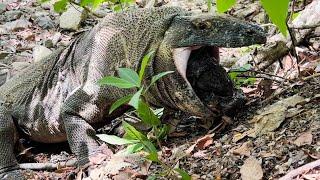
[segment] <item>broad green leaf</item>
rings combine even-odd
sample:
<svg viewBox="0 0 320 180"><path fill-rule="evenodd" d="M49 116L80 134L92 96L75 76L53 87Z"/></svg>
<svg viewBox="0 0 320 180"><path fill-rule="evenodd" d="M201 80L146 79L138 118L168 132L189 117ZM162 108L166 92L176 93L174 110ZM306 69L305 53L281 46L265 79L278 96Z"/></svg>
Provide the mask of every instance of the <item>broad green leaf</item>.
<svg viewBox="0 0 320 180"><path fill-rule="evenodd" d="M287 35L287 31L286 20L288 12L289 2L289 0L260 0L263 7L266 11L271 20L279 29L281 33L285 36Z"/></svg>
<svg viewBox="0 0 320 180"><path fill-rule="evenodd" d="M93 4L92 5L93 9L95 9L99 7L104 1L105 0L93 0Z"/></svg>
<svg viewBox="0 0 320 180"><path fill-rule="evenodd" d="M147 159L152 161L153 162L159 162L158 156L157 152L153 152L149 153L146 157Z"/></svg>
<svg viewBox="0 0 320 180"><path fill-rule="evenodd" d="M157 150L153 143L149 140L148 139L143 141L142 140L142 144L143 144L145 149L147 152L152 154L153 153L157 154Z"/></svg>
<svg viewBox="0 0 320 180"><path fill-rule="evenodd" d="M114 5L112 8L112 9L114 12L118 12L122 10L122 8L120 4L116 4L118 5Z"/></svg>
<svg viewBox="0 0 320 180"><path fill-rule="evenodd" d="M161 139L159 140L163 139L168 135L170 128L168 125L164 124L162 124L162 127L158 127L159 131L157 134L157 139Z"/></svg>
<svg viewBox="0 0 320 180"><path fill-rule="evenodd" d="M182 180L191 180L191 176L185 171L179 168L175 168L174 170L180 174L182 178Z"/></svg>
<svg viewBox="0 0 320 180"><path fill-rule="evenodd" d="M94 1L91 0L81 0L80 2L80 6L92 6L92 2Z"/></svg>
<svg viewBox="0 0 320 180"><path fill-rule="evenodd" d="M121 145L130 144L136 143L139 141L137 140L130 140L118 137L119 136L111 135L103 134L102 134L95 135L98 137L103 141L109 144L117 145Z"/></svg>
<svg viewBox="0 0 320 180"><path fill-rule="evenodd" d="M155 51L151 51L145 55L142 60L140 69L139 74L140 81L144 80L143 79L143 75L144 77L145 70L152 56L154 55Z"/></svg>
<svg viewBox="0 0 320 180"><path fill-rule="evenodd" d="M166 75L175 72L173 71L165 71L167 72L163 72L156 75L152 77L150 85L151 86L157 81L161 78Z"/></svg>
<svg viewBox="0 0 320 180"><path fill-rule="evenodd" d="M126 136L124 137L127 137L131 139L137 140L141 141L140 142L148 140L147 139L147 137L140 132L136 130L133 126L128 123L124 121L122 123L124 129L126 133Z"/></svg>
<svg viewBox="0 0 320 180"><path fill-rule="evenodd" d="M132 97L131 93L130 95L125 96L119 99L115 102L114 102L110 108L109 113L110 114L116 109L122 105L129 102L129 101Z"/></svg>
<svg viewBox="0 0 320 180"><path fill-rule="evenodd" d="M127 88L132 88L137 86L126 80L112 76L108 76L106 77L105 77L99 80L98 83L101 85L108 85L126 89Z"/></svg>
<svg viewBox="0 0 320 180"><path fill-rule="evenodd" d="M143 88L142 88L134 94L128 104L132 106L136 109L138 109L140 98L141 94L143 90Z"/></svg>
<svg viewBox="0 0 320 180"><path fill-rule="evenodd" d="M126 150L126 154L130 154L141 151L143 148L143 144L141 143L135 143L137 144L132 144L127 147Z"/></svg>
<svg viewBox="0 0 320 180"><path fill-rule="evenodd" d="M138 107L137 112L138 110L138 115L144 123L152 126L157 126L162 123L161 122L159 118L157 117L146 103L142 101L140 101Z"/></svg>
<svg viewBox="0 0 320 180"><path fill-rule="evenodd" d="M54 11L58 13L64 12L66 9L66 5L67 7L68 0L60 0L56 2L55 2L53 6L54 6Z"/></svg>
<svg viewBox="0 0 320 180"><path fill-rule="evenodd" d="M122 79L126 80L131 83L137 85L135 86L140 87L140 82L138 74L133 70L128 68L118 68L119 77Z"/></svg>
<svg viewBox="0 0 320 180"><path fill-rule="evenodd" d="M217 11L221 13L225 12L233 6L236 2L236 0L216 0L217 10Z"/></svg>

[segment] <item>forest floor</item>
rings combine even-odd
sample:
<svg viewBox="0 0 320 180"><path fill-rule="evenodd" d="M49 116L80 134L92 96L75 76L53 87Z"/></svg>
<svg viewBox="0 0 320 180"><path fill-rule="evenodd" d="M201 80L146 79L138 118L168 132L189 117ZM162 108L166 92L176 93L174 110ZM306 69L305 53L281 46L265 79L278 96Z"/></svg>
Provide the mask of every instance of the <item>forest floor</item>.
<svg viewBox="0 0 320 180"><path fill-rule="evenodd" d="M200 126L195 117L181 115L182 121L175 132L169 136L166 141L162 143L161 156L166 165L178 167L186 171L195 179L277 179L296 169L301 166L320 159L320 52L319 27L313 29L314 33L296 46L298 57L302 60L299 65L301 72L297 72L297 63L292 54L292 50L281 56L267 67L262 69L253 61L248 61L258 73L245 75L256 76L254 83L240 85L248 99L247 104L228 126L218 132ZM0 63L9 69L0 68L0 84L2 84L8 76L13 76L34 61L57 48L68 45L76 34L93 26L97 22L96 18L89 16L83 20L78 31L68 31L59 27L59 14L55 13L51 5L47 3L41 5L34 0L7 0L0 2ZM89 176L85 179L98 179L103 175L117 179L124 179L132 177L145 179L147 174L156 174L162 171L160 166L148 162L132 165L124 164L129 162L133 164L138 161L132 157L127 160L113 160L108 166L101 162L89 167L89 175L87 170L70 167L54 168L50 170L23 170L28 179L80 179ZM49 162L53 163L66 161L74 157L71 153L67 143L44 145L21 139L24 146L22 151L17 152L17 158L20 163L35 162L44 163ZM231 9L228 13L239 18L264 24L264 13L257 1L253 3L243 0L236 7ZM232 64L239 59L248 55L255 56L258 46L248 48L228 49L221 49L222 62L230 69ZM297 174L296 179L320 179L320 165L307 168ZM194 3L183 3L186 8L206 11L206 2L198 1ZM278 35L275 29L272 25L268 31L268 41ZM306 1L307 5L299 4L295 7L301 11L313 1ZM162 179L175 179L174 176L167 176ZM314 13L320 13L319 2L318 7ZM121 120L129 116L124 116L117 119ZM99 10L106 13L110 10ZM300 31L295 32L299 35Z"/></svg>

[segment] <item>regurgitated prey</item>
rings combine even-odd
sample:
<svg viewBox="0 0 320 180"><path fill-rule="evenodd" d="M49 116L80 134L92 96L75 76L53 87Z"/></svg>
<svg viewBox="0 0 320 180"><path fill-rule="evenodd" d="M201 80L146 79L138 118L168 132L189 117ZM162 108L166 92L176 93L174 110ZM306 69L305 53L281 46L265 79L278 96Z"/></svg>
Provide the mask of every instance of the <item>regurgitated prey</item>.
<svg viewBox="0 0 320 180"><path fill-rule="evenodd" d="M156 53L147 71L148 76L171 70L176 71L160 81L152 88L147 96L147 100L154 105L161 105L168 109L185 111L205 118L216 117L219 109L223 109L227 101L222 104L214 103L214 107L208 107L205 102L203 94L198 94L204 91L212 96L212 100L220 100L215 97L233 97L235 93L233 85L222 68L217 65L219 58L219 52L218 47L239 47L254 44L264 43L266 38L261 28L252 24L227 17L204 14L193 14L176 7L165 7L156 9L144 9L125 12L108 14L102 21L89 31L84 33L73 41L67 48L58 50L50 56L32 65L0 87L0 177L5 178L13 177L17 179L22 179L13 151L17 135L27 137L35 141L46 143L53 143L68 141L72 152L77 156L79 165L87 163L89 157L96 154L99 145L95 139L95 131L93 127L98 124L108 123L108 119L121 115L125 109L120 109L112 114L108 115L108 110L113 102L127 94L132 93L134 89L125 90L107 86L100 87L96 82L103 77L110 75L115 75L117 67L125 67L137 70L144 55L153 49ZM203 70L197 64L198 59L207 68ZM213 82L207 85L201 78L208 78L204 81ZM218 84L224 84L222 89ZM197 83L200 79L202 83Z"/></svg>

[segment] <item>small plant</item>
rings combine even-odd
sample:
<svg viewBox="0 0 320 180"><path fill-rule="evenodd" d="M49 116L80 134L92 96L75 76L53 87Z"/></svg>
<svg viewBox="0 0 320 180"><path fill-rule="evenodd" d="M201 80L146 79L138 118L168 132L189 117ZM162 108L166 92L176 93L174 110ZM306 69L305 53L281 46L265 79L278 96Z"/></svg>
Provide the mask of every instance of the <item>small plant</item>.
<svg viewBox="0 0 320 180"><path fill-rule="evenodd" d="M237 69L232 69L228 74L231 79L235 84L238 89L241 85L252 85L256 82L256 78L254 77L246 77L240 76L244 73L249 72L252 66L249 64L245 64L245 65Z"/></svg>
<svg viewBox="0 0 320 180"><path fill-rule="evenodd" d="M122 123L123 127L125 131L125 135L121 138L117 136L104 134L97 135L99 138L109 144L118 145L126 145L126 153L133 153L141 151L148 152L147 159L160 164L165 169L168 174L174 171L180 174L183 180L190 179L190 176L184 171L178 168L173 169L159 160L155 143L160 147L160 140L166 137L169 130L168 126L162 123L154 110L150 108L149 104L144 100L145 94L151 86L155 84L159 79L173 72L173 71L162 72L152 77L150 84L145 86L142 82L144 78L145 70L154 53L153 51L144 56L142 61L139 73L138 73L131 69L127 68L118 68L118 73L119 77L109 76L102 78L99 82L100 85L106 85L113 86L124 89L131 88L137 88L136 93L128 95L117 100L110 108L109 113L111 113L122 105L126 104L132 106L135 110L142 123L152 127L147 137L143 132L138 131L135 127L124 121ZM149 134L153 134L150 137Z"/></svg>

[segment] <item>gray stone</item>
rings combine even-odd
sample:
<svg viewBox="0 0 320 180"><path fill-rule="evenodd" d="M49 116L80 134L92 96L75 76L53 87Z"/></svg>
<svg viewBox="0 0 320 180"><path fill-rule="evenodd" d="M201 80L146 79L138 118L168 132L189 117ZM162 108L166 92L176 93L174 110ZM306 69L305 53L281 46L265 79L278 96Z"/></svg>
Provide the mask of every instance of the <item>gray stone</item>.
<svg viewBox="0 0 320 180"><path fill-rule="evenodd" d="M46 29L50 29L55 27L55 23L52 21L50 17L46 16L39 16L41 17L37 17L35 21L41 28Z"/></svg>
<svg viewBox="0 0 320 180"><path fill-rule="evenodd" d="M0 3L0 14L4 13L6 10L6 8L7 4L5 3Z"/></svg>
<svg viewBox="0 0 320 180"><path fill-rule="evenodd" d="M0 67L0 86L4 84L5 83L7 79L8 73L9 70L7 69L1 69Z"/></svg>
<svg viewBox="0 0 320 180"><path fill-rule="evenodd" d="M13 10L11 11L6 11L5 14L6 21L12 21L20 18L22 14L23 13L19 10Z"/></svg>
<svg viewBox="0 0 320 180"><path fill-rule="evenodd" d="M20 19L10 22L5 23L4 26L7 30L12 31L16 31L25 29L31 26L32 24L28 21L25 19Z"/></svg>
<svg viewBox="0 0 320 180"><path fill-rule="evenodd" d="M0 60L6 58L10 53L5 51L0 51Z"/></svg>
<svg viewBox="0 0 320 180"><path fill-rule="evenodd" d="M35 46L33 50L33 61L36 62L40 61L44 58L52 53L52 51L44 46L41 46L37 45L39 46Z"/></svg>
<svg viewBox="0 0 320 180"><path fill-rule="evenodd" d="M60 17L60 24L59 22L60 28L70 30L78 30L79 27L81 22L85 19L87 14L85 10L82 8L78 6L71 6L71 7L67 9L67 11L63 13Z"/></svg>

